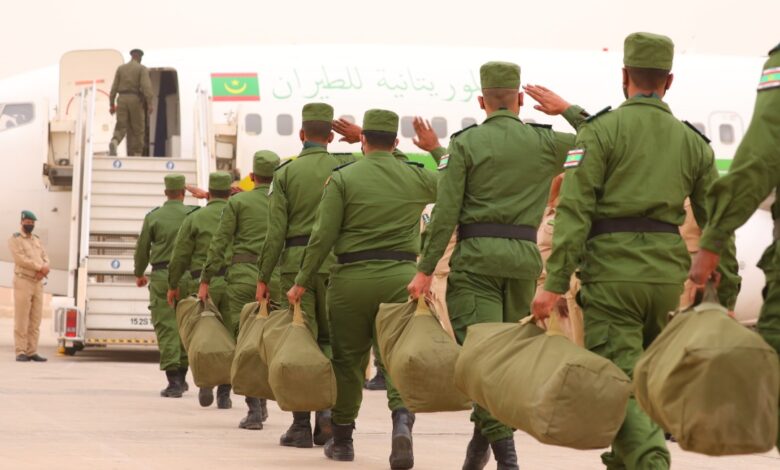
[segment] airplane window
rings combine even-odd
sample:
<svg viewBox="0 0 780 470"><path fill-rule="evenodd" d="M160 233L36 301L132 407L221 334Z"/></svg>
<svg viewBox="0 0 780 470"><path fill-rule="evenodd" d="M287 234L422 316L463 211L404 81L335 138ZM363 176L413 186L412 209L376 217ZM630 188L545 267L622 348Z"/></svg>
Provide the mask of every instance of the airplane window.
<svg viewBox="0 0 780 470"><path fill-rule="evenodd" d="M407 138L411 138L415 136L415 132L413 126L413 117L409 116L405 116L401 118L400 124L401 130L401 135Z"/></svg>
<svg viewBox="0 0 780 470"><path fill-rule="evenodd" d="M33 103L14 103L4 104L0 103L0 132L14 128L31 122L34 118L34 107Z"/></svg>
<svg viewBox="0 0 780 470"><path fill-rule="evenodd" d="M705 135L706 135L706 129L704 124L700 122L693 122L692 125L701 133Z"/></svg>
<svg viewBox="0 0 780 470"><path fill-rule="evenodd" d="M281 114L277 116L277 130L278 134L283 136L292 135L293 131L293 117L289 114Z"/></svg>
<svg viewBox="0 0 780 470"><path fill-rule="evenodd" d="M252 135L259 135L262 130L262 119L260 115L255 113L245 115L245 130L247 134Z"/></svg>
<svg viewBox="0 0 780 470"><path fill-rule="evenodd" d="M719 133L720 141L725 144L730 144L734 143L734 127L730 124L721 124L719 127Z"/></svg>
<svg viewBox="0 0 780 470"><path fill-rule="evenodd" d="M434 117L431 121L431 125L436 134L439 138L443 138L447 137L447 120L442 117Z"/></svg>
<svg viewBox="0 0 780 470"><path fill-rule="evenodd" d="M343 115L338 119L342 119L347 121L353 124L356 122L355 119L355 117L351 115Z"/></svg>
<svg viewBox="0 0 780 470"><path fill-rule="evenodd" d="M476 119L468 117L467 118L463 118L461 122L461 126L462 128L466 128L468 127L477 124Z"/></svg>

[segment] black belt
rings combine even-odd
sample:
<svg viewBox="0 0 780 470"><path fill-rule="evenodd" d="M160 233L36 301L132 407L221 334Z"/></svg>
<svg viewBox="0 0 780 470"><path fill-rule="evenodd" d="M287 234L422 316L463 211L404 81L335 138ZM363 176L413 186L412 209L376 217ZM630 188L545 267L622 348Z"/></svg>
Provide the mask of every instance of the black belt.
<svg viewBox="0 0 780 470"><path fill-rule="evenodd" d="M302 236L297 236L286 239L285 243L285 247L307 246L309 242L310 236L308 235L300 235Z"/></svg>
<svg viewBox="0 0 780 470"><path fill-rule="evenodd" d="M604 234L620 232L637 233L670 233L679 235L679 228L677 225L643 217L623 217L617 218L601 219L593 221L588 239Z"/></svg>
<svg viewBox="0 0 780 470"><path fill-rule="evenodd" d="M413 262L417 260L417 255L414 253L397 251L381 250L366 250L338 255L337 259L339 264L346 264L369 260L384 260L407 261L411 261Z"/></svg>
<svg viewBox="0 0 780 470"><path fill-rule="evenodd" d="M258 259L258 256L250 253L242 253L232 256L232 264L245 263L257 263Z"/></svg>
<svg viewBox="0 0 780 470"><path fill-rule="evenodd" d="M152 270L152 272L163 270L168 268L169 262L167 261L162 261L164 262L153 263L151 264Z"/></svg>
<svg viewBox="0 0 780 470"><path fill-rule="evenodd" d="M199 279L201 275L202 271L203 270L192 270L190 272L192 279ZM225 276L227 269L223 267L216 273L214 277L221 277Z"/></svg>
<svg viewBox="0 0 780 470"><path fill-rule="evenodd" d="M535 243L537 238L537 228L526 225L518 225L491 223L473 223L471 224L463 224L458 227L458 241L469 238L476 238L480 237L512 239L529 241Z"/></svg>

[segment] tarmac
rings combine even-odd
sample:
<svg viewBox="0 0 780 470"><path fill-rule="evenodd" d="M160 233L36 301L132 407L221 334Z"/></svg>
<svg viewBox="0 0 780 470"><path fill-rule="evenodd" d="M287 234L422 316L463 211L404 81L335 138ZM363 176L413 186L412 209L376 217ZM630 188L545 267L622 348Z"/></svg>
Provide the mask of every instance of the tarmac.
<svg viewBox="0 0 780 470"><path fill-rule="evenodd" d="M164 375L158 369L155 349L125 347L89 348L73 357L58 356L50 319L43 320L40 352L50 360L45 363L18 363L13 360L13 318L0 315L0 465L0 469L40 469L63 468L102 469L337 469L355 470L388 469L391 424L384 393L366 391L355 435L356 460L352 463L334 462L325 459L321 448L295 449L279 447L278 440L289 424L291 417L269 402L269 418L262 431L239 430L236 426L245 413L243 398L233 395L233 409L201 408L197 401L197 392L189 376L190 390L181 399L159 398L159 391L164 385ZM418 415L414 429L415 469L459 469L472 429L467 412ZM522 432L516 432L515 439L521 468L525 470L593 470L602 468L599 457L601 451L579 451L541 444ZM715 458L682 451L676 444L670 444L673 468L688 470L775 470L780 468L780 456L776 450L766 454ZM487 469L496 468L492 460Z"/></svg>

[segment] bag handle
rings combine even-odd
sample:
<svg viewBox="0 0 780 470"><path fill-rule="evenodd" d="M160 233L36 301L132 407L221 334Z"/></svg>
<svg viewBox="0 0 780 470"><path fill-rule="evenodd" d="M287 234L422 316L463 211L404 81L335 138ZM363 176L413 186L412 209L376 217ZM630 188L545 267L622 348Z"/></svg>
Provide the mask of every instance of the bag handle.
<svg viewBox="0 0 780 470"><path fill-rule="evenodd" d="M561 317L559 312L557 308L554 308L550 315L549 320L545 334L549 336L566 336L561 327Z"/></svg>
<svg viewBox="0 0 780 470"><path fill-rule="evenodd" d="M259 303L259 309L256 318L268 318L269 316L268 301L264 299L264 300Z"/></svg>
<svg viewBox="0 0 780 470"><path fill-rule="evenodd" d="M296 302L293 306L293 317L292 324L299 326L305 326L305 320L303 316L303 312L302 311L300 302Z"/></svg>
<svg viewBox="0 0 780 470"><path fill-rule="evenodd" d="M427 302L424 295L420 295L416 300L417 306L415 311L414 316L431 315L433 314L427 304Z"/></svg>

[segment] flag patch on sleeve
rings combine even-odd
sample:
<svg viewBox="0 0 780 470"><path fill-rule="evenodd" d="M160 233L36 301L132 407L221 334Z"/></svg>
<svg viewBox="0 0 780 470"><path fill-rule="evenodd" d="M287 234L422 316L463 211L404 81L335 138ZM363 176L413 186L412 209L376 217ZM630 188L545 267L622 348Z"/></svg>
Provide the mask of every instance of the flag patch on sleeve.
<svg viewBox="0 0 780 470"><path fill-rule="evenodd" d="M764 70L760 79L758 86L758 91L780 87L780 67L775 67Z"/></svg>
<svg viewBox="0 0 780 470"><path fill-rule="evenodd" d="M270 184L267 195L270 196L272 195L273 191L273 180Z"/></svg>
<svg viewBox="0 0 780 470"><path fill-rule="evenodd" d="M438 169L441 170L447 168L449 159L449 154L445 154L447 155L442 156L439 162Z"/></svg>
<svg viewBox="0 0 780 470"><path fill-rule="evenodd" d="M567 153L566 159L564 163L564 169L576 168L580 165L584 158L585 154L585 149L573 149Z"/></svg>

